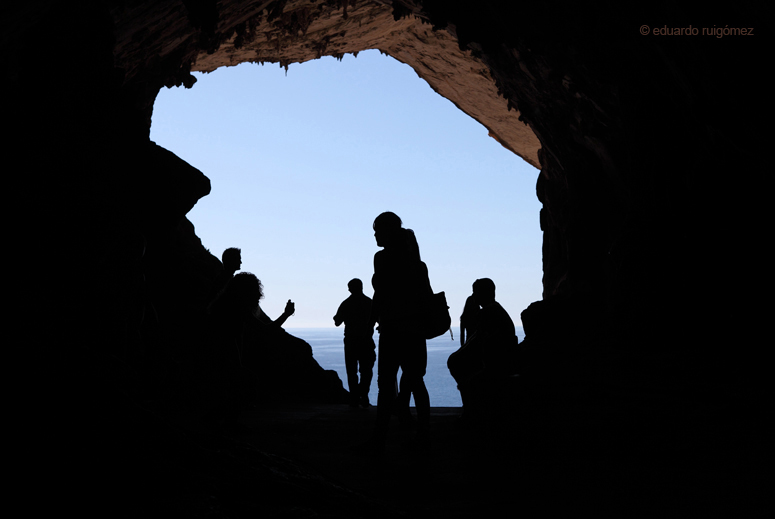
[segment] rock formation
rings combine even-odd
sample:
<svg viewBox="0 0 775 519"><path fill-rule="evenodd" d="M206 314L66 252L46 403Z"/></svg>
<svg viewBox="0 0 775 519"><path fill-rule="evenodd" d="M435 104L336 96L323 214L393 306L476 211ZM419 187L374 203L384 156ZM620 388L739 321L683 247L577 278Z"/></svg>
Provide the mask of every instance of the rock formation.
<svg viewBox="0 0 775 519"><path fill-rule="evenodd" d="M35 361L22 363L27 397L36 407L23 406L25 424L44 414L75 428L92 426L103 408L127 395L150 391L170 378L166 354L184 343L190 323L184 317L192 285L215 264L187 228L185 213L210 190L206 175L148 141L152 108L159 89L173 85L193 86L192 70L208 71L244 62L288 64L376 48L413 67L434 89L484 125L501 144L542 170L537 185L543 232L544 299L525 313L531 351L525 369L523 398L559 408L625 401L648 416L649 431L679 430L697 441L699 458L719 447L714 442L732 430L750 430L764 379L755 371L764 358L759 338L764 316L758 293L768 265L764 265L763 96L765 18L758 3L741 1L724 12L706 6L700 11L674 2L625 5L620 2L577 3L444 0L135 0L92 2L35 1L12 3L1 21L8 193L13 194L12 235L25 267L17 321ZM702 28L751 28L752 34L728 32L703 34ZM111 415L99 430L112 435L123 421ZM691 26L700 34L667 34L667 28ZM82 441L76 445L88 459L97 444ZM120 367L112 362L123 355L137 361ZM111 472L110 465L96 460L91 468ZM43 440L39 430L28 439Z"/></svg>

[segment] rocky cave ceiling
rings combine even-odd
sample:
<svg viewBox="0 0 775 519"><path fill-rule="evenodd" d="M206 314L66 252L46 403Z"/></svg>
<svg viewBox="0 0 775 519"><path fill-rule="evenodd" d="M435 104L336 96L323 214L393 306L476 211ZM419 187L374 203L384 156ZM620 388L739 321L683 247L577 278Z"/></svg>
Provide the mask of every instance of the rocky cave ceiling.
<svg viewBox="0 0 775 519"><path fill-rule="evenodd" d="M433 89L486 127L491 137L535 167L540 168L538 154L541 144L533 131L521 121L519 111L511 107L501 94L487 65L476 57L476 49L460 50L453 25L437 30L426 20L412 15L395 20L393 3L373 0L367 1L294 0L282 3L280 11L273 9L273 2L232 2L229 8L221 8L217 26L213 28L214 44L190 57L191 71L212 72L218 68L247 62L260 63L275 63L285 67L326 56L341 57L349 53L356 54L362 50L376 49L412 67ZM149 55L148 48L156 46L159 59L174 55L193 35L187 33L188 26L171 27L166 22L173 13L186 8L183 2L167 2L153 6L155 13L148 13L149 7L131 13L124 7L115 9L112 13L119 37L114 54L129 72L137 69L136 56Z"/></svg>

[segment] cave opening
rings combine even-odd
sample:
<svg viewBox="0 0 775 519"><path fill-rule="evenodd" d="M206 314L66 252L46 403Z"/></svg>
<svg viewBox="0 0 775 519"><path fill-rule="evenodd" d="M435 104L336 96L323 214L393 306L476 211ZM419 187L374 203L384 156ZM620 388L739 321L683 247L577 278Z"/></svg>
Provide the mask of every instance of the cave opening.
<svg viewBox="0 0 775 519"><path fill-rule="evenodd" d="M453 332L430 342L427 382L435 406L461 407L460 395L446 367L446 358L458 348L458 317L475 278L489 277L496 282L499 302L509 311L523 340L520 311L541 297L541 255L540 204L535 195L536 169L489 137L486 129L422 82L412 68L374 50L337 60L329 56L284 70L248 63L198 75L194 88L161 90L154 108L151 139L203 171L212 181L212 193L198 201L188 216L204 246L218 258L227 247L240 247L244 270L258 274L267 292L261 307L271 316L280 315L288 297L294 300L298 312L285 323L286 330L311 344L316 361L346 380L340 329L333 329L331 317L347 294L346 283L354 277L362 279L369 296L373 254L377 249L370 224L381 211L394 210L416 232L436 290L445 290L453 319ZM378 388L373 384L368 398L375 403Z"/></svg>
<svg viewBox="0 0 775 519"><path fill-rule="evenodd" d="M369 290L373 254L377 250L370 227L374 217L384 210L394 210L417 235L435 289L446 291L454 326L475 278L490 277L497 283L499 300L519 326L519 312L541 297L541 232L538 220L540 204L535 195L536 169L491 138L484 127L431 89L410 67L374 50L337 60L327 56L289 69L247 63L199 75L193 88L162 89L155 102L150 138L201 170L212 180L212 192L198 202L188 215L204 245L217 257L229 246L242 248L243 269L258 274L266 288L265 311L279 315L288 297L298 304L291 328L331 327L331 316L346 294L346 283L353 277L363 278Z"/></svg>

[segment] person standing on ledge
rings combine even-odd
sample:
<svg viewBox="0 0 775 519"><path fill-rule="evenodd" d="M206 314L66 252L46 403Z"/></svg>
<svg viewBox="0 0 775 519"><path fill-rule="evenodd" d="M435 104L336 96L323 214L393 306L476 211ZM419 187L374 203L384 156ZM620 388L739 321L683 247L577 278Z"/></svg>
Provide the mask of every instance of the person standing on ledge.
<svg viewBox="0 0 775 519"><path fill-rule="evenodd" d="M361 280L356 278L351 280L347 285L351 295L341 303L333 319L337 327L344 323L344 352L348 386L350 394L350 406L355 407L359 406L370 407L368 395L373 375L373 368L376 359L375 346L373 339L374 323L371 319L372 300L363 293L363 285ZM360 371L360 383L357 377Z"/></svg>
<svg viewBox="0 0 775 519"><path fill-rule="evenodd" d="M373 226L375 239L378 246L384 248L374 255L372 321L379 323L378 390L378 406L374 437L370 443L371 449L378 454L384 451L390 418L394 411L408 410L410 395L414 395L417 417L417 435L415 447L426 452L430 447L429 428L430 406L429 394L423 380L427 365L427 348L424 336L425 303L432 293L426 264L421 261L419 247L413 230L402 228L401 219L393 212L384 212L375 219ZM403 371L397 398L395 394L395 381L399 367Z"/></svg>

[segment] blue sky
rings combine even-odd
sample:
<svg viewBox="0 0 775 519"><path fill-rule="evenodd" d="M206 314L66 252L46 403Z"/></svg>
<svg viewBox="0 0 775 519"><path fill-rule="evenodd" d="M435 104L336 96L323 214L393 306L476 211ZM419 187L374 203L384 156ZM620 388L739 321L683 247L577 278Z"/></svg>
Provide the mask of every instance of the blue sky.
<svg viewBox="0 0 775 519"><path fill-rule="evenodd" d="M541 233L538 220L540 205L534 192L538 171L489 137L485 128L432 90L411 68L374 50L346 56L341 62L329 57L290 66L288 72L276 65L243 64L206 74L194 73L198 80L192 89L163 89L155 101L150 138L209 176L213 190L187 214L203 243L217 257L230 246L242 248L243 270L255 273L265 286L264 311L273 318L279 315L289 297L296 303L296 314L287 321L286 327L334 327L332 318L340 302L348 296L346 283L355 276L363 280L366 294L372 296L373 254L378 250L372 232L373 219L384 210L400 215L406 227L414 230L435 291L445 291L455 326L475 278L489 277L496 283L496 297L519 326L519 314L532 302L541 299Z"/></svg>

